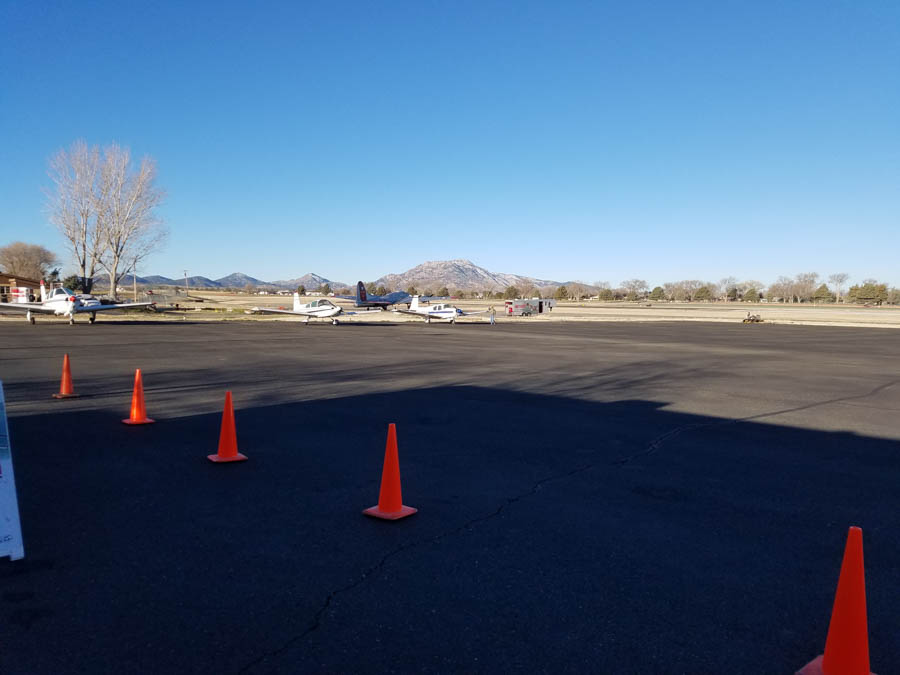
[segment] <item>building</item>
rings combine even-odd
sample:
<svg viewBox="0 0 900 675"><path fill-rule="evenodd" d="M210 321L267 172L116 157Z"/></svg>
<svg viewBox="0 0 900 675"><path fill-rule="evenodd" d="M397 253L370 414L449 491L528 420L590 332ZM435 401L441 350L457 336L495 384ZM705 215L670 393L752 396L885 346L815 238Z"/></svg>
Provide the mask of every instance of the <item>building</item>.
<svg viewBox="0 0 900 675"><path fill-rule="evenodd" d="M0 302L29 302L40 301L40 280L36 280L0 273Z"/></svg>

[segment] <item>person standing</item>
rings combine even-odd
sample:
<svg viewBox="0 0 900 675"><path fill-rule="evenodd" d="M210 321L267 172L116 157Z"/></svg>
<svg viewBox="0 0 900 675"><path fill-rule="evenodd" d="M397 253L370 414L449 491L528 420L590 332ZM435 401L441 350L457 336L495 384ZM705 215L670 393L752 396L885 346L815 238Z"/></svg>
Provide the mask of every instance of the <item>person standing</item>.
<svg viewBox="0 0 900 675"><path fill-rule="evenodd" d="M495 325L495 317L496 313L494 307L490 306L489 310L490 316L490 323L491 325Z"/></svg>

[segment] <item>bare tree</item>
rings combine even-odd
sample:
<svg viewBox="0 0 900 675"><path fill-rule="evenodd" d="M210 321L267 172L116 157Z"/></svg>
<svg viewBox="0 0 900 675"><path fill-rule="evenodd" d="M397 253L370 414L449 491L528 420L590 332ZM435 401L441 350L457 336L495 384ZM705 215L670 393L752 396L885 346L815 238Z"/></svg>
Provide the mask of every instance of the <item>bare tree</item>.
<svg viewBox="0 0 900 675"><path fill-rule="evenodd" d="M737 285L737 287L742 297L745 295L748 290L754 290L758 291L765 288L765 285L761 282L753 279L744 281Z"/></svg>
<svg viewBox="0 0 900 675"><path fill-rule="evenodd" d="M810 301L816 289L816 285L819 275L811 272L809 273L801 273L796 276L795 283L795 294L802 300Z"/></svg>
<svg viewBox="0 0 900 675"><path fill-rule="evenodd" d="M773 297L777 297L781 298L783 302L794 302L794 293L795 281L789 277L782 275L768 288L768 294Z"/></svg>
<svg viewBox="0 0 900 675"><path fill-rule="evenodd" d="M849 274L845 273L837 273L829 275L828 279L832 284L834 286L837 297L835 301L839 303L842 301L843 289L849 278Z"/></svg>
<svg viewBox="0 0 900 675"><path fill-rule="evenodd" d="M104 149L96 196L97 230L101 234L105 250L100 262L109 275L110 293L116 298L118 281L129 270L122 264L127 262L134 267L149 254L158 248L166 238L167 233L155 211L164 199L165 193L155 185L156 173L156 163L149 157L143 158L136 169L132 169L129 149L113 144Z"/></svg>
<svg viewBox="0 0 900 675"><path fill-rule="evenodd" d="M648 285L645 280L637 279L628 279L630 280L623 281L621 285L628 293L633 293L634 295L639 297L648 291Z"/></svg>
<svg viewBox="0 0 900 675"><path fill-rule="evenodd" d="M49 161L48 173L54 184L54 189L45 192L50 220L67 240L81 276L84 290L89 291L102 254L103 240L97 224L95 186L99 170L99 151L96 146L89 148L82 139L74 142L68 151L61 149Z"/></svg>
<svg viewBox="0 0 900 675"><path fill-rule="evenodd" d="M7 274L35 280L43 280L51 268L57 264L56 256L43 246L18 242L14 242L6 246L0 247L0 264Z"/></svg>
<svg viewBox="0 0 900 675"><path fill-rule="evenodd" d="M728 294L731 289L736 287L737 281L736 277L725 277L720 280L717 286L720 298L724 301L728 301Z"/></svg>
<svg viewBox="0 0 900 675"><path fill-rule="evenodd" d="M569 299L580 300L588 295L588 290L585 284L578 282L572 282L566 285L569 293Z"/></svg>

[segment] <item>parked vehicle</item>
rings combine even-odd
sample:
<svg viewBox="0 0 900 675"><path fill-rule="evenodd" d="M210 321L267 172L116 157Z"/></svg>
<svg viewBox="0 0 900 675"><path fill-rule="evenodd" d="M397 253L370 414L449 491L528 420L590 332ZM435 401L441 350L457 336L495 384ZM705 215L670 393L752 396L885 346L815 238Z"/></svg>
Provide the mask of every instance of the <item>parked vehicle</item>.
<svg viewBox="0 0 900 675"><path fill-rule="evenodd" d="M533 299L517 299L505 301L505 313L509 316L530 316L536 314L540 314L551 311L555 304L555 300L549 299L531 298Z"/></svg>

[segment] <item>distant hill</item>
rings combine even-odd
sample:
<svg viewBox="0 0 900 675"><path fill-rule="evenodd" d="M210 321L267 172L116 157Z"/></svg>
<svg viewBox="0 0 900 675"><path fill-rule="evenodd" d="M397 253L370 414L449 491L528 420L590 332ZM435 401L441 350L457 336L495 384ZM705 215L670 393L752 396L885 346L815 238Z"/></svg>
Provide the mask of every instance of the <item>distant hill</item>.
<svg viewBox="0 0 900 675"><path fill-rule="evenodd" d="M446 261L429 261L399 274L387 274L374 283L396 290L404 290L410 286L414 286L421 290L427 288L435 290L439 287L444 286L451 290L456 289L466 291L501 290L513 285L523 291L532 285L540 289L558 286L559 282L512 274L494 273L463 259Z"/></svg>
<svg viewBox="0 0 900 675"><path fill-rule="evenodd" d="M137 276L137 283L146 286L176 286L184 288L185 278L175 279L157 275L153 275L145 277ZM188 283L191 288L218 288L222 286L220 283L203 276L194 276L187 279ZM108 288L109 284L109 277L105 274L94 276L94 286L97 288ZM132 276L126 273L118 283L122 286L127 286L133 283Z"/></svg>
<svg viewBox="0 0 900 675"><path fill-rule="evenodd" d="M376 280L376 285L382 285L391 290L404 290L413 285L420 290L437 290L445 285L449 290L473 291L500 291L514 285L523 292L533 286L542 292L560 286L561 282L507 273L495 273L464 259L444 261L428 261L399 274L388 274ZM202 276L192 276L187 279L188 286L195 289L244 288L249 285L259 288L295 289L301 285L311 290L319 288L323 284L330 284L332 288L354 287L352 283L338 282L312 272L293 279L265 281L240 272L236 272L215 280ZM137 276L137 283L146 286L184 286L185 279L154 275L143 277ZM99 274L94 280L99 289L108 287L108 276ZM127 274L120 284L127 286L133 282L131 276Z"/></svg>
<svg viewBox="0 0 900 675"><path fill-rule="evenodd" d="M307 289L313 290L318 288L323 284L330 284L332 288L339 287L344 287L349 285L342 282L334 281L314 273L308 273L295 279L272 281L270 284L281 288L294 289L302 285Z"/></svg>
<svg viewBox="0 0 900 675"><path fill-rule="evenodd" d="M146 277L138 277L138 283L143 283L153 285L175 285L177 282L174 280L167 277L161 276L150 276Z"/></svg>
<svg viewBox="0 0 900 675"><path fill-rule="evenodd" d="M249 284L255 286L264 286L275 285L270 282L266 282L242 273L236 272L216 280L213 282L220 287L243 288Z"/></svg>

